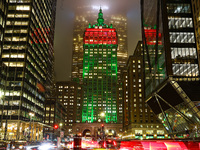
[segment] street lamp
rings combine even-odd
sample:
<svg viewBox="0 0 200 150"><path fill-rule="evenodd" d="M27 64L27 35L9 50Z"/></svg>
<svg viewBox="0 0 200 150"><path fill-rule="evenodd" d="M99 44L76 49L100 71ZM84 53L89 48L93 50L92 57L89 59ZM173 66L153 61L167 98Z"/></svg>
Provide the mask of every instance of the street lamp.
<svg viewBox="0 0 200 150"><path fill-rule="evenodd" d="M60 128L60 138L63 138L64 136L64 132L62 130L63 123L61 123L59 124Z"/></svg>
<svg viewBox="0 0 200 150"><path fill-rule="evenodd" d="M0 90L0 97L1 99L4 95L4 92Z"/></svg>
<svg viewBox="0 0 200 150"><path fill-rule="evenodd" d="M29 130L29 142L30 140L31 128L31 124L32 116L33 118L35 114L33 112L29 112L30 119ZM33 137L33 132L32 133L32 139ZM33 129L31 130L33 131ZM34 124L33 125L34 127Z"/></svg>
<svg viewBox="0 0 200 150"><path fill-rule="evenodd" d="M29 112L29 114L32 118L34 115L34 113L33 112Z"/></svg>
<svg viewBox="0 0 200 150"><path fill-rule="evenodd" d="M103 118L105 115L105 113L103 112L100 114Z"/></svg>
<svg viewBox="0 0 200 150"><path fill-rule="evenodd" d="M100 115L104 123L104 121L105 113L103 111Z"/></svg>
<svg viewBox="0 0 200 150"><path fill-rule="evenodd" d="M102 127L103 139L104 141L104 134L105 136L104 127L104 121L105 113L103 111L100 115L102 118L103 122Z"/></svg>

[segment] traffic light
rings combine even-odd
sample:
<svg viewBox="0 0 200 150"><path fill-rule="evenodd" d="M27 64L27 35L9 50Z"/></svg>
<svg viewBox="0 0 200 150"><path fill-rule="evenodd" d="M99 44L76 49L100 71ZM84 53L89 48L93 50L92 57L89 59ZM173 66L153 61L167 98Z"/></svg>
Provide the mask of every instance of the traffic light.
<svg viewBox="0 0 200 150"><path fill-rule="evenodd" d="M102 132L104 129L104 124L102 124L101 126L102 128Z"/></svg>
<svg viewBox="0 0 200 150"><path fill-rule="evenodd" d="M54 129L58 129L59 126L56 124L54 125Z"/></svg>

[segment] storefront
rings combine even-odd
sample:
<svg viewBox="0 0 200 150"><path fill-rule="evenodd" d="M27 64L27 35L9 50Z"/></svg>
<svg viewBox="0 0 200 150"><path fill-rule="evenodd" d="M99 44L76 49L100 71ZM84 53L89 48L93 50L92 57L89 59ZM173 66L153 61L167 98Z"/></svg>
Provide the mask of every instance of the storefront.
<svg viewBox="0 0 200 150"><path fill-rule="evenodd" d="M8 120L7 125L5 121L3 121L2 126L0 129L0 139L13 140L22 140L39 141L43 139L43 127L44 125L40 123L36 122L32 122L16 121L9 121ZM6 130L6 126L7 126L7 132Z"/></svg>

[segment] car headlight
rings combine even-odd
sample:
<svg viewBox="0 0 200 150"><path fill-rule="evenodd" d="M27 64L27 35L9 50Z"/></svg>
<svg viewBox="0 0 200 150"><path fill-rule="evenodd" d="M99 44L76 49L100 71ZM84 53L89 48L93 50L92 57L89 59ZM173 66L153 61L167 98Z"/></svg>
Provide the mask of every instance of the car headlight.
<svg viewBox="0 0 200 150"><path fill-rule="evenodd" d="M41 144L43 145L39 146L39 150L47 150L53 147L51 146L53 145L47 144Z"/></svg>
<svg viewBox="0 0 200 150"><path fill-rule="evenodd" d="M23 145L21 145L20 144L19 149L22 149L23 147Z"/></svg>

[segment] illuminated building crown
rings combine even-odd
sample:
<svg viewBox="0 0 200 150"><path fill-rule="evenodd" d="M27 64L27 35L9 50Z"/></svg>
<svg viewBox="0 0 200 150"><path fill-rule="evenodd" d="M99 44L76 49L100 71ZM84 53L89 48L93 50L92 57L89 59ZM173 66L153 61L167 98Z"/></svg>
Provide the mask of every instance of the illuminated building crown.
<svg viewBox="0 0 200 150"><path fill-rule="evenodd" d="M101 7L98 14L97 24L93 25L92 27L90 23L89 24L89 28L95 28L95 26L102 26L102 28L112 28L112 24L109 25L111 26L109 26L105 24L104 25L104 20L103 15Z"/></svg>
<svg viewBox="0 0 200 150"><path fill-rule="evenodd" d="M99 25L103 26L102 25L104 24L104 20L103 16L102 9L100 8L97 21Z"/></svg>

